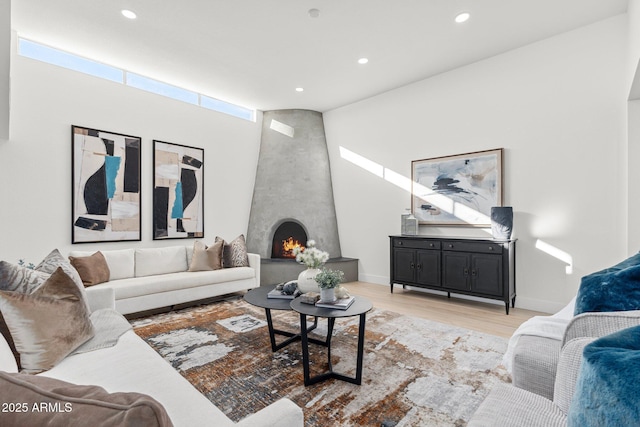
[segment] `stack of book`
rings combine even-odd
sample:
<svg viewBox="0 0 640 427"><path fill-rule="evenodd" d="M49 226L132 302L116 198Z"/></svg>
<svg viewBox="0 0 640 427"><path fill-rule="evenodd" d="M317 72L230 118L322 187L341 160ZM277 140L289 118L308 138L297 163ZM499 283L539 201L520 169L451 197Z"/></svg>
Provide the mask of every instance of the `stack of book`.
<svg viewBox="0 0 640 427"><path fill-rule="evenodd" d="M348 309L351 306L355 299L353 296L351 296L342 299L338 299L332 302L328 302L320 301L316 302L316 307L323 308L337 309L344 310Z"/></svg>
<svg viewBox="0 0 640 427"><path fill-rule="evenodd" d="M273 298L278 299L288 299L292 300L296 297L295 296L294 294L286 294L282 291L277 289L274 289L268 293L267 297L271 299Z"/></svg>

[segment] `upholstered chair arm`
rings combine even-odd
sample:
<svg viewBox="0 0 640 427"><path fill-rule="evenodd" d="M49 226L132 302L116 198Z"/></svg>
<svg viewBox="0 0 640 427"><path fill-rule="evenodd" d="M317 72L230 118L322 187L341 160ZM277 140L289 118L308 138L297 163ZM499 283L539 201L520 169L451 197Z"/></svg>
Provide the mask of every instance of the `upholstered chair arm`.
<svg viewBox="0 0 640 427"><path fill-rule="evenodd" d="M113 288L99 287L87 287L86 290L87 298L91 311L93 312L97 310L106 308L115 309L115 296Z"/></svg>
<svg viewBox="0 0 640 427"><path fill-rule="evenodd" d="M248 254L249 266L253 268L255 268L254 269L256 273L256 277L257 285L260 286L261 264L261 258L259 254L249 253Z"/></svg>
<svg viewBox="0 0 640 427"><path fill-rule="evenodd" d="M240 427L304 427L304 419L302 409L286 397L277 401L240 421L236 425Z"/></svg>
<svg viewBox="0 0 640 427"><path fill-rule="evenodd" d="M580 369L584 347L596 339L592 337L582 337L580 338L575 338L567 342L562 348L557 368L557 372L554 391L554 396L553 400L556 405L564 414L568 413L569 407L575 390L577 379Z"/></svg>
<svg viewBox="0 0 640 427"><path fill-rule="evenodd" d="M596 338L607 335L632 326L640 325L640 310L634 310L632 311L600 312L589 312L580 314L574 317L567 326L563 339L563 346L568 342L575 338L584 337L591 337Z"/></svg>

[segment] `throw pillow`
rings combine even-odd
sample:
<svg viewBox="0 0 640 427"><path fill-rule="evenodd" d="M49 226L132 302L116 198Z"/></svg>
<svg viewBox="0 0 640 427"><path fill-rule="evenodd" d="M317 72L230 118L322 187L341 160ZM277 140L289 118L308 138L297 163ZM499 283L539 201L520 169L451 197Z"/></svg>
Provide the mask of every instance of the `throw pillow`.
<svg viewBox="0 0 640 427"><path fill-rule="evenodd" d="M49 277L51 273L31 269L4 261L0 261L0 290L11 291L15 291L27 294L32 292L43 283Z"/></svg>
<svg viewBox="0 0 640 427"><path fill-rule="evenodd" d="M24 426L28 425L75 426L90 424L91 420L103 427L129 427L146 426L171 427L172 423L163 406L156 400L145 394L130 392L108 393L104 388L93 385L78 385L52 378L0 372L0 388L6 396L10 396L10 402L16 402L17 410L2 413L3 425Z"/></svg>
<svg viewBox="0 0 640 427"><path fill-rule="evenodd" d="M9 372L18 372L19 370L13 352L4 336L0 336L0 371Z"/></svg>
<svg viewBox="0 0 640 427"><path fill-rule="evenodd" d="M216 243L221 241L224 245L223 254L223 268L242 267L248 267L249 263L247 254L247 250L244 235L241 234L234 240L228 243L216 235L215 241Z"/></svg>
<svg viewBox="0 0 640 427"><path fill-rule="evenodd" d="M54 366L76 348L94 335L94 330L89 317L89 311L75 282L59 267L40 287L30 294L7 291L0 291L0 308L19 354L23 372L36 373L49 369Z"/></svg>
<svg viewBox="0 0 640 427"><path fill-rule="evenodd" d="M598 339L587 345L583 352L583 359L578 377L575 391L568 414L568 427L589 427L626 426L637 425L640 418L640 406L637 399L640 394L640 326L635 326Z"/></svg>
<svg viewBox="0 0 640 427"><path fill-rule="evenodd" d="M223 241L219 241L208 247L200 241L196 241L194 244L192 259L188 271L202 271L217 270L222 268L222 258L224 242Z"/></svg>
<svg viewBox="0 0 640 427"><path fill-rule="evenodd" d="M614 266L583 277L577 294L574 315L589 312L623 311L640 309L640 253L639 253Z"/></svg>
<svg viewBox="0 0 640 427"><path fill-rule="evenodd" d="M59 267L71 278L78 287L82 296L82 299L90 312L90 309L83 283L77 271L70 263L67 259L65 259L57 249L53 249L34 270L50 274L51 274Z"/></svg>
<svg viewBox="0 0 640 427"><path fill-rule="evenodd" d="M27 294L32 292L44 283L50 275L44 272L41 272L4 261L0 261L0 291L13 291ZM20 367L20 356L13 339L4 319L4 316L0 312L0 332L4 337L8 344L13 354L18 367Z"/></svg>
<svg viewBox="0 0 640 427"><path fill-rule="evenodd" d="M87 287L102 283L109 281L110 275L110 271L104 256L99 250L92 255L84 257L77 257L69 256L70 263L78 272L84 286Z"/></svg>

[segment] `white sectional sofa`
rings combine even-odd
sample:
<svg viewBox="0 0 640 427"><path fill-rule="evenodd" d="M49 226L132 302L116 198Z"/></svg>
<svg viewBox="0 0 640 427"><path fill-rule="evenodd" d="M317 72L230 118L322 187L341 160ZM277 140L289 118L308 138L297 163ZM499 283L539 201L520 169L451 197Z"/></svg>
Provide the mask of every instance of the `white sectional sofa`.
<svg viewBox="0 0 640 427"><path fill-rule="evenodd" d="M110 277L109 281L89 287L88 291L99 289L111 289L115 294L115 309L122 314L128 314L165 307L250 289L260 286L260 255L248 253L249 266L228 268L208 271L188 271L193 251L193 246L168 246L170 247L114 250L101 251L109 267ZM93 255L97 251L71 251L68 256L81 257Z"/></svg>
<svg viewBox="0 0 640 427"><path fill-rule="evenodd" d="M260 427L302 427L304 423L302 410L289 399L282 399L242 420L236 424L199 392L167 362L130 329L118 338L117 345L68 356L53 368L37 375L80 385L100 386L110 393L123 392L127 393L134 392L150 396L162 405L175 427L218 427L233 426ZM79 420L71 417L87 416L85 411L81 416L82 407L99 405L94 399L74 399L69 404L70 411L50 415L49 420L55 415L58 421L48 425L84 425L94 423L100 424L100 420L87 418ZM91 289L86 294L93 312L114 307L113 288L104 285L101 289ZM18 370L14 358L4 338L0 334L0 371L15 374ZM28 407L41 401L50 401L59 393L68 393L72 386L43 391L42 397L29 391L30 401ZM22 414L0 414L0 425L35 425L30 420L35 414L23 414L22 422L15 422ZM3 396L0 390L3 402L11 402L16 396ZM31 377L26 374L17 374L16 379ZM94 407L87 411L95 411Z"/></svg>

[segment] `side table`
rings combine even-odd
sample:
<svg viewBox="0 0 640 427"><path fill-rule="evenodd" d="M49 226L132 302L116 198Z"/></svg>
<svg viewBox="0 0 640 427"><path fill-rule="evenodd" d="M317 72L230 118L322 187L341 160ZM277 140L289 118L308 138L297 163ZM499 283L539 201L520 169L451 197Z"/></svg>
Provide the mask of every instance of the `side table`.
<svg viewBox="0 0 640 427"><path fill-rule="evenodd" d="M366 313L370 311L373 307L372 303L365 298L356 296L352 305L347 310L319 308L314 305L302 303L298 298L290 302L290 307L300 314L302 349L303 359L304 381L305 386L307 386L332 378L360 385L362 378L364 347ZM358 348L357 355L356 373L355 377L350 377L333 371L331 359L331 338L336 318L352 317L359 316ZM307 321L307 316L314 316L317 322L318 317L328 318L328 330L326 340L324 344L327 348L328 356L328 372L323 373L312 377L310 375L308 343L317 341L308 338Z"/></svg>
<svg viewBox="0 0 640 427"><path fill-rule="evenodd" d="M274 352L296 341L301 339L301 334L275 329L272 321L271 310L282 310L291 311L290 304L292 300L290 299L268 298L267 294L276 287L275 286L262 286L249 290L244 296L244 300L253 305L264 308L267 321L268 328L272 351ZM277 345L275 335L290 337ZM313 324L307 331L311 331L317 327L317 319L316 317ZM310 341L322 345L326 345L324 341L314 340ZM306 329L306 321L305 326Z"/></svg>

